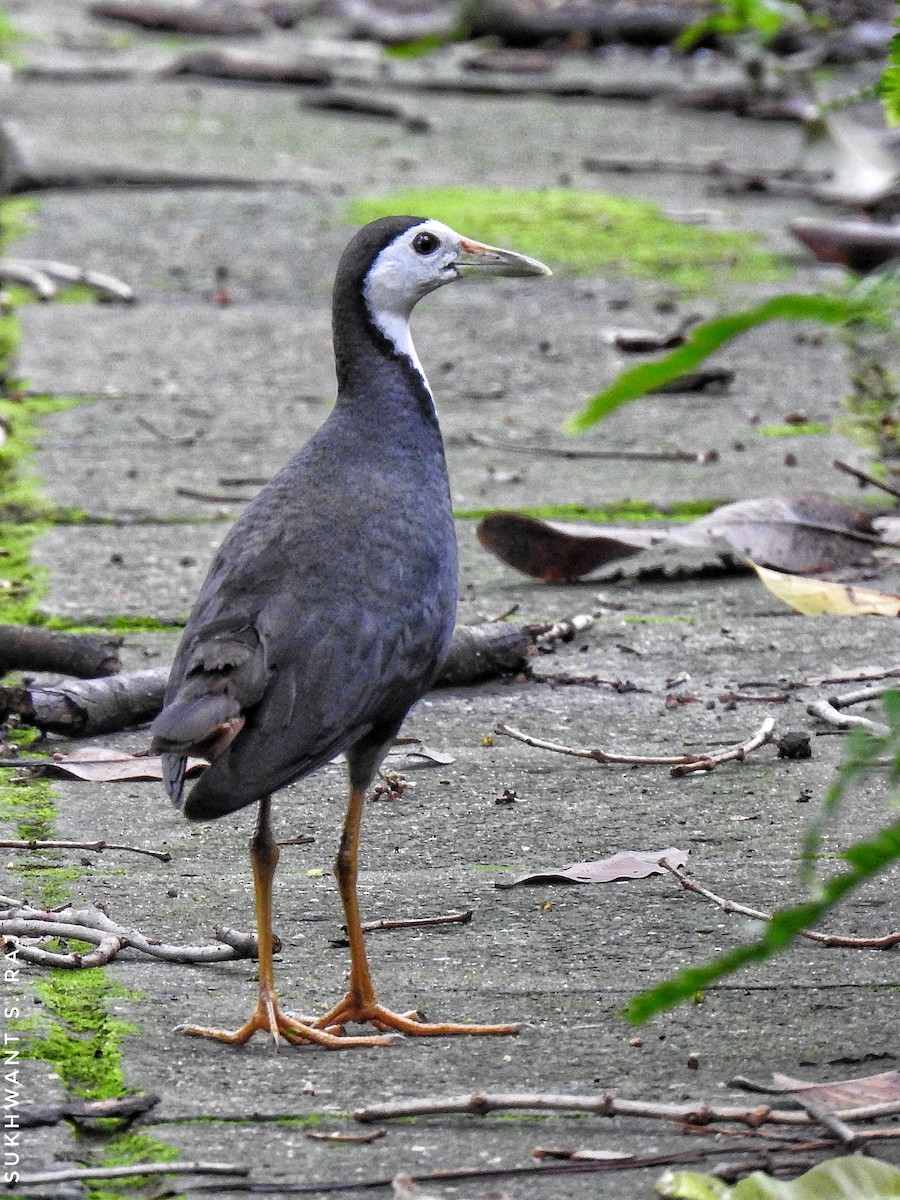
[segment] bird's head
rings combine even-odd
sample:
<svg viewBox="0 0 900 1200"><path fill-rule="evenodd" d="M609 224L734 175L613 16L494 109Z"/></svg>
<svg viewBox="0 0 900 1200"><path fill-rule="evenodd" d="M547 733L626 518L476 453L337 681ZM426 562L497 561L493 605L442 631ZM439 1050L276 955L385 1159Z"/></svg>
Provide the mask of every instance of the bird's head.
<svg viewBox="0 0 900 1200"><path fill-rule="evenodd" d="M408 317L414 306L423 296L447 283L467 275L504 275L509 276L550 275L550 270L544 264L524 255L484 244L462 236L437 220L410 218L387 218L388 222L409 222L389 239L374 256L365 278L364 292L371 314L389 313Z"/></svg>
<svg viewBox="0 0 900 1200"><path fill-rule="evenodd" d="M409 335L409 318L416 303L428 293L463 276L472 274L525 276L551 274L547 267L532 258L465 238L439 221L409 216L394 216L379 219L361 228L345 250L337 271L333 296L333 333L340 388L345 386L350 365L359 361L360 329L366 326L373 327L387 342L394 353L409 358L418 372L424 376Z"/></svg>

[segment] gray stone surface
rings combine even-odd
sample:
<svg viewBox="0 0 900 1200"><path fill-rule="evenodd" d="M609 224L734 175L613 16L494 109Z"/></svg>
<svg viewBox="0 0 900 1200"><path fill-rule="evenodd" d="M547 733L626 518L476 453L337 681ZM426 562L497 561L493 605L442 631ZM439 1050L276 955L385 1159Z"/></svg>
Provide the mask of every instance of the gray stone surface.
<svg viewBox="0 0 900 1200"><path fill-rule="evenodd" d="M595 628L536 667L632 681L640 691L503 682L431 693L412 712L405 731L454 758L444 766L398 762L410 785L400 800L371 803L364 828L362 898L367 919L473 910L472 924L372 934L370 952L384 1001L440 1017L522 1022L519 1038L406 1042L385 1052L274 1051L260 1038L240 1051L180 1037L172 1028L184 1020L239 1024L254 1000L252 963L182 968L123 955L106 973L130 991L114 1007L138 1029L123 1045L126 1086L162 1097L144 1128L186 1157L248 1163L257 1178L309 1184L458 1168L527 1166L536 1145L665 1152L697 1144L658 1122L523 1116L420 1118L368 1146L310 1141L302 1118L321 1117L320 1129L353 1130L346 1113L377 1100L472 1091L601 1091L654 1100L742 1100L725 1084L735 1073L838 1078L892 1066L897 1052L897 955L829 949L807 943L708 992L704 1002L659 1016L636 1038L618 1013L635 990L737 944L753 930L661 878L606 886L497 889L517 872L599 857L619 849L690 848L696 877L736 901L769 907L799 899L798 840L843 754L842 738L814 735L811 760L779 761L772 747L697 779L557 757L490 734L499 720L570 745L673 754L742 739L771 711L780 728L820 732L805 711L811 675L893 660L888 624L876 618L803 620L790 614L748 577L550 587L520 578L478 548L472 520L460 520L463 622L518 608L527 621L594 611ZM629 189L678 210L714 207L728 226L760 229L783 250L786 201L711 198L692 176L588 176L579 165L589 153L686 153L723 145L742 163L791 162L798 132L640 104L417 95L435 130L425 139L373 121L302 110L293 91L140 78L114 83L17 80L4 99L39 157L244 174L252 188L57 192L40 196L35 226L16 249L109 269L138 288L138 306L33 306L23 310L19 370L30 388L80 402L43 422L35 467L50 499L113 523L59 526L37 541L34 559L49 570L45 610L79 620L122 614L177 620L185 614L230 515L321 421L333 394L327 293L348 230L347 201L405 183L545 187L566 174L578 185ZM561 423L622 366L600 336L607 325L672 324L686 311L710 312L760 290L678 302L675 313L658 313L659 287L561 274L548 281L447 288L416 313L415 337L438 397L458 509L647 498L664 506L678 500L845 487L828 463L859 452L839 436L767 439L757 429L797 410L831 423L848 387L841 349L779 326L756 332L721 354L737 375L727 395L657 397L622 410L577 445L718 450L718 462L659 464L544 460L471 445L467 434L562 442ZM70 890L77 903L103 902L113 919L171 941L202 943L219 924L249 929L253 912L244 844L253 813L188 828L154 785L57 782L57 835L169 848L172 862L92 853ZM288 1009L321 1012L340 995L347 963L330 865L341 817L343 770L335 765L279 795L275 812L280 836L314 835L315 843L285 850L276 885L279 983ZM535 1173L503 1183L513 1200L650 1196L657 1171L562 1178ZM110 49L111 27L89 23L82 6L20 0L17 13L42 40L33 53L86 53L91 36ZM856 895L830 923L846 933L882 933L900 926L896 870ZM828 855L871 829L889 810L883 779L858 789L825 843ZM95 1150L55 1129L27 1132L27 1167ZM173 652L174 634L129 634L126 665L157 665ZM750 679L757 694L788 693L787 702L726 705L719 697ZM31 1066L34 1098L51 1099L59 1088L46 1065ZM234 304L220 309L212 301L217 267L226 266ZM130 730L103 742L134 751L146 746L146 730ZM448 1196L475 1196L491 1185L477 1181L438 1189ZM121 52L159 54L159 39L134 38ZM27 891L27 873L10 873L3 890ZM696 700L671 707L670 691ZM521 803L494 803L509 788Z"/></svg>

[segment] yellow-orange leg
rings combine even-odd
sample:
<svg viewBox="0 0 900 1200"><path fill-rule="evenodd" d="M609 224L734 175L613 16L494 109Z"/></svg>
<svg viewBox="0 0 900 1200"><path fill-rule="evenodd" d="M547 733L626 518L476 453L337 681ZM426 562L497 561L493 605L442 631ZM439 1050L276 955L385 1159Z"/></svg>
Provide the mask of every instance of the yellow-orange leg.
<svg viewBox="0 0 900 1200"><path fill-rule="evenodd" d="M518 1027L510 1024L488 1025L449 1023L426 1023L416 1013L400 1014L390 1011L377 1002L367 957L361 923L357 889L359 840L364 798L364 790L351 786L350 794L341 841L335 865L335 872L344 912L346 929L350 950L349 984L347 994L329 1013L315 1022L317 1028L323 1030L341 1029L348 1023L367 1023L382 1031L391 1030L414 1036L472 1035L511 1035L519 1032Z"/></svg>
<svg viewBox="0 0 900 1200"><path fill-rule="evenodd" d="M233 1045L243 1045L258 1031L270 1034L277 1048L279 1034L292 1044L310 1043L331 1049L390 1045L394 1039L384 1036L344 1037L306 1024L288 1016L280 1008L274 983L272 915L272 884L280 851L272 835L269 817L270 798L265 796L259 803L256 827L250 845L253 874L258 942L258 969L259 991L256 1009L247 1022L237 1030L227 1031L193 1025L179 1026L180 1031L188 1035L208 1038Z"/></svg>

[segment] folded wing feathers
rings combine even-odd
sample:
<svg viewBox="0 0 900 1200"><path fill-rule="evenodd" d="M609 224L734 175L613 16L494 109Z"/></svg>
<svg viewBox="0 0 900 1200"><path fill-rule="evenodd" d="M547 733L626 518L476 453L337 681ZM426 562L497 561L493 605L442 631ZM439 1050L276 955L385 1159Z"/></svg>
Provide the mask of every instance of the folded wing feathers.
<svg viewBox="0 0 900 1200"><path fill-rule="evenodd" d="M263 648L255 629L246 627L242 629L218 632L198 638L191 647L182 679L173 694L178 665L174 668L166 704L152 726L152 748L163 755L165 782L173 801L179 805L183 798L186 756L193 752L204 758L204 748L215 743L217 731L240 716L242 712L259 701L264 693L267 673Z"/></svg>

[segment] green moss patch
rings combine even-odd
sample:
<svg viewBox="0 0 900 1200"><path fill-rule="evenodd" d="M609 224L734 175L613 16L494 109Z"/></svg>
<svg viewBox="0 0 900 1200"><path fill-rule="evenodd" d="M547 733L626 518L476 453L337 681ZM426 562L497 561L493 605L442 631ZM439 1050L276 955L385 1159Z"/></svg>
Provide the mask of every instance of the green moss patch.
<svg viewBox="0 0 900 1200"><path fill-rule="evenodd" d="M118 1097L127 1092L121 1056L122 1038L139 1030L113 1013L113 1002L130 995L99 969L53 970L29 974L29 984L38 1006L34 1016L15 1022L16 1028L29 1034L21 1043L21 1056L49 1063L68 1092L91 1099ZM26 396L10 374L18 337L18 326L14 314L0 315L0 416L6 436L0 452L0 621L20 624L38 621L37 605L44 587L44 574L31 565L30 554L34 538L55 523L83 520L85 515L72 510L59 510L48 504L29 468L38 422L45 414L69 407L74 400ZM55 833L55 796L47 780L16 780L11 770L0 771L0 820L22 840L53 840ZM70 865L56 849L28 853L8 864L33 902L51 908L69 899L69 886L85 874L81 868ZM117 1121L94 1133L74 1132L79 1143L106 1166L178 1159L180 1150L142 1133L121 1132ZM31 202L5 201L0 204L0 252L21 232L34 206ZM120 1200L154 1182L147 1178L132 1178L120 1184L87 1191L89 1200ZM12 740L26 745L33 735L31 731L11 731ZM0 20L0 44L4 35Z"/></svg>
<svg viewBox="0 0 900 1200"><path fill-rule="evenodd" d="M135 1027L110 1013L109 1001L128 997L128 993L96 969L72 970L52 969L34 979L34 990L42 1006L41 1015L27 1021L27 1029L33 1034L24 1045L23 1056L49 1062L69 1092L93 1100L122 1096L126 1092L120 1054L120 1043L126 1035L137 1031Z"/></svg>
<svg viewBox="0 0 900 1200"><path fill-rule="evenodd" d="M465 235L536 257L551 266L579 274L608 272L654 278L679 289L694 291L709 288L723 281L740 282L774 281L787 275L787 269L774 256L760 249L757 236L748 233L714 231L673 221L663 216L657 204L595 192L560 189L540 191L447 188L398 191L385 198L356 200L350 209L351 220L361 223L400 211L440 219Z"/></svg>
<svg viewBox="0 0 900 1200"><path fill-rule="evenodd" d="M517 513L538 519L563 521L574 520L604 524L628 522L665 521L678 521L689 522L707 514L731 501L723 499L702 499L675 502L665 508L660 508L646 501L628 499L599 506L571 504L528 506L516 508ZM499 510L495 507L487 508L454 510L454 516L461 520L479 520Z"/></svg>
<svg viewBox="0 0 900 1200"><path fill-rule="evenodd" d="M821 435L831 432L830 427L825 424L817 422L804 422L798 423L773 424L759 427L758 431L762 436L771 437L784 437Z"/></svg>
<svg viewBox="0 0 900 1200"><path fill-rule="evenodd" d="M180 630L184 625L180 622L167 622L151 616L134 616L113 614L90 622L77 622L68 618L55 616L43 618L38 616L39 623L46 628L57 631L77 633L104 633L108 632L123 633L169 632Z"/></svg>

